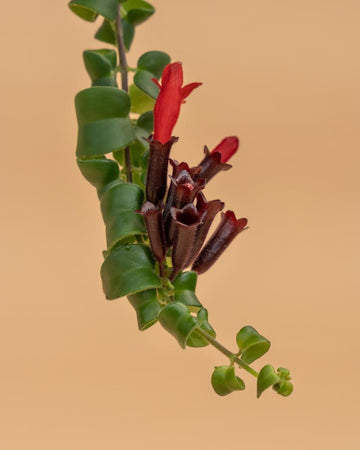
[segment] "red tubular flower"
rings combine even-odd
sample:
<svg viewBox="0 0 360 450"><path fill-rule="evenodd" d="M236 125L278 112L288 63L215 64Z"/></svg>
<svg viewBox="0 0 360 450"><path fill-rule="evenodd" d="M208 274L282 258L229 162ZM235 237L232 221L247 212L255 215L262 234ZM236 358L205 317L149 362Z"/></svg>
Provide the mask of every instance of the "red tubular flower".
<svg viewBox="0 0 360 450"><path fill-rule="evenodd" d="M193 270L200 274L203 273L211 267L232 241L246 226L248 221L244 218L237 220L233 211L228 211L222 215L220 224L195 261L192 267Z"/></svg>
<svg viewBox="0 0 360 450"><path fill-rule="evenodd" d="M206 146L204 147L205 157L197 167L200 169L196 177L201 178L205 178L207 182L212 178L219 172L225 170L229 170L232 166L226 163L237 150L239 146L239 140L236 136L231 136L225 138L210 152Z"/></svg>
<svg viewBox="0 0 360 450"><path fill-rule="evenodd" d="M154 139L159 141L164 144L170 140L172 132L180 113L180 107L186 97L188 97L193 90L203 83L191 83L183 87L183 73L181 63L177 62L167 65L164 69L162 75L161 85L158 84L156 80L153 80L160 86L160 92L156 101L154 109Z"/></svg>

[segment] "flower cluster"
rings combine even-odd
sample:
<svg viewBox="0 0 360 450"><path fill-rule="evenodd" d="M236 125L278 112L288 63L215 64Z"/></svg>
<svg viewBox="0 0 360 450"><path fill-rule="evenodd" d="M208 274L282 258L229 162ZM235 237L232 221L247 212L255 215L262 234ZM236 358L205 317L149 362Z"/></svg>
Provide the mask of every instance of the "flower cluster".
<svg viewBox="0 0 360 450"><path fill-rule="evenodd" d="M236 219L234 212L227 211L221 215L221 221L212 236L205 242L212 223L218 213L224 209L224 203L218 199L208 201L203 192L206 185L218 172L232 168L227 162L238 149L239 141L237 137L226 137L211 151L205 146L203 159L196 167L191 167L185 162L180 163L169 158L172 146L179 139L171 135L178 118L181 105L186 97L202 83L192 83L183 87L183 75L181 63L176 62L166 66L163 72L159 93L154 110L154 133L148 140L150 145L146 186L146 201L140 211L144 218L152 251L159 264L160 275L164 277L164 261L171 248L172 270L169 277L172 281L179 272L189 266L195 271L200 274L209 269L232 241L247 226L247 218ZM167 188L169 162L173 168L169 188Z"/></svg>

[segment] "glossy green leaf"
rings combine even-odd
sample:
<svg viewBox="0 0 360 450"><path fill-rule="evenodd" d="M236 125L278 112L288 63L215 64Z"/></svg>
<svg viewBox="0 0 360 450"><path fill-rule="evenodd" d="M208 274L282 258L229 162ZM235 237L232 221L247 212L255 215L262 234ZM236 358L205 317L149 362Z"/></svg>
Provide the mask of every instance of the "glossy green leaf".
<svg viewBox="0 0 360 450"><path fill-rule="evenodd" d="M102 188L109 183L115 180L119 179L120 172L118 164L115 161L105 158L83 160L85 159L77 159L77 163L80 170L85 179L98 189Z"/></svg>
<svg viewBox="0 0 360 450"><path fill-rule="evenodd" d="M187 307L181 303L175 302L164 307L161 311L159 315L159 322L169 333L173 335L183 349L186 347L188 339L191 334L199 325L197 319L191 315Z"/></svg>
<svg viewBox="0 0 360 450"><path fill-rule="evenodd" d="M154 111L150 110L145 112L138 118L137 122L137 126L140 128L144 129L149 134L153 133L154 123L154 119L153 112Z"/></svg>
<svg viewBox="0 0 360 450"><path fill-rule="evenodd" d="M142 154L141 166L145 171L147 168L149 155L149 151L147 151L149 150L145 151L143 155ZM145 174L146 176L146 173Z"/></svg>
<svg viewBox="0 0 360 450"><path fill-rule="evenodd" d="M268 340L257 332L257 330L250 326L245 326L237 333L236 337L236 341L239 347L241 354L241 359L248 364L252 363L254 361L264 355L269 349L271 344L269 340Z"/></svg>
<svg viewBox="0 0 360 450"><path fill-rule="evenodd" d="M86 69L92 81L92 86L110 86L117 87L117 83L115 77L114 72L116 68L117 60L117 55L114 50L106 49L101 49L99 50L88 50L83 52L83 57Z"/></svg>
<svg viewBox="0 0 360 450"><path fill-rule="evenodd" d="M209 323L208 320L208 312L205 308L201 308L197 314L197 319L199 323L201 328L213 337L217 337L215 331ZM196 329L188 338L187 345L191 347L204 347L210 344L206 341L203 337L196 333Z"/></svg>
<svg viewBox="0 0 360 450"><path fill-rule="evenodd" d="M274 385L276 383L280 381L280 379L278 375L272 365L265 365L260 371L257 378L257 397L259 398L262 393L267 389Z"/></svg>
<svg viewBox="0 0 360 450"><path fill-rule="evenodd" d="M211 379L212 386L216 393L221 396L225 396L235 391L241 390L245 390L245 385L243 381L235 375L235 370L234 366L218 366L217 368L216 366Z"/></svg>
<svg viewBox="0 0 360 450"><path fill-rule="evenodd" d="M159 51L150 51L145 53L138 59L137 66L139 70L145 70L153 74L155 78L159 79L163 71L164 67L170 63L171 59L167 53Z"/></svg>
<svg viewBox="0 0 360 450"><path fill-rule="evenodd" d="M127 93L122 90L112 87L97 86L79 92L75 99L75 104L78 123L79 128L78 133L78 139L76 155L80 158L92 158L113 152L130 144L134 138L132 126L128 116L130 109L130 99Z"/></svg>
<svg viewBox="0 0 360 450"><path fill-rule="evenodd" d="M137 87L144 92L154 99L156 99L160 91L159 87L158 87L152 79L154 78L154 75L150 72L144 70L141 70L137 71L134 77L134 82Z"/></svg>
<svg viewBox="0 0 360 450"><path fill-rule="evenodd" d="M143 217L134 211L140 210L144 199L144 195L142 189L135 184L123 183L113 187L104 193L101 199L101 210L106 228L107 246L110 249L120 241L127 237L146 233Z"/></svg>
<svg viewBox="0 0 360 450"><path fill-rule="evenodd" d="M174 294L175 300L179 302L188 306L191 311L196 312L200 310L202 306L194 292L196 287L197 280L197 276L196 272L188 271L189 272L184 272L177 276L173 283L175 290Z"/></svg>
<svg viewBox="0 0 360 450"><path fill-rule="evenodd" d="M186 271L181 273L175 278L175 279L172 284L176 290L189 290L194 291L196 290L197 280L197 273L193 271Z"/></svg>
<svg viewBox="0 0 360 450"><path fill-rule="evenodd" d="M129 301L135 310L137 315L138 326L140 330L144 330L148 328L157 322L161 307L157 299L157 292L155 289L151 289L128 296Z"/></svg>
<svg viewBox="0 0 360 450"><path fill-rule="evenodd" d="M159 287L161 283L154 270L154 260L151 252L148 246L137 244L130 244L128 245L121 245L112 251L107 257L101 267L101 274L104 292L108 300L119 298L124 296Z"/></svg>
<svg viewBox="0 0 360 450"><path fill-rule="evenodd" d="M131 112L139 114L142 114L153 108L155 104L155 100L137 87L135 84L132 84L129 89L129 91L131 102Z"/></svg>
<svg viewBox="0 0 360 450"><path fill-rule="evenodd" d="M145 146L141 143L137 141L134 142L134 143L130 145L130 149L132 165L136 167L141 167L141 164L142 156L145 150Z"/></svg>
<svg viewBox="0 0 360 450"><path fill-rule="evenodd" d="M135 32L135 26L127 20L123 19L122 23L123 27L123 36L125 48L129 51L134 38Z"/></svg>
<svg viewBox="0 0 360 450"><path fill-rule="evenodd" d="M83 19L92 22L100 15L107 19L111 21L115 21L116 17L117 9L119 4L125 0L72 0L68 5L73 12Z"/></svg>
<svg viewBox="0 0 360 450"><path fill-rule="evenodd" d="M113 22L110 22L107 20L105 18L102 24L96 33L95 36L96 39L102 42L105 42L113 45L116 46L116 40L115 27Z"/></svg>
<svg viewBox="0 0 360 450"><path fill-rule="evenodd" d="M150 4L145 1L141 0L128 0L121 6L125 14L125 17L131 24L138 25L148 19L155 11L154 7Z"/></svg>

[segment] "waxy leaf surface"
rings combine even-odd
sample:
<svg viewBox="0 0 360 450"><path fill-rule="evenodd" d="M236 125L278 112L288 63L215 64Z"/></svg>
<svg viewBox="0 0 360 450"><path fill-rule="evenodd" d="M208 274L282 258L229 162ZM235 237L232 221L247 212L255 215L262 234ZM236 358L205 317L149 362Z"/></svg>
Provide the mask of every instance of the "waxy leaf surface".
<svg viewBox="0 0 360 450"><path fill-rule="evenodd" d="M101 268L101 274L103 285L103 289L107 299L111 300L150 289L160 287L160 281L154 270L154 260L148 246L137 244L129 244L127 245L121 245L112 251L105 260Z"/></svg>

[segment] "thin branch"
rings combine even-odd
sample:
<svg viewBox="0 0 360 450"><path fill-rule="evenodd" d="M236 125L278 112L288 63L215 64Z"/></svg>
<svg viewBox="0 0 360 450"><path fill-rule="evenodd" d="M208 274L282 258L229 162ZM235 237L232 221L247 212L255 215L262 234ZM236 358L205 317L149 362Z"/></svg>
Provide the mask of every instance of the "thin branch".
<svg viewBox="0 0 360 450"><path fill-rule="evenodd" d="M116 23L116 28L117 44L119 57L119 61L121 77L121 83L122 89L126 92L128 92L128 67L126 57L126 53L123 36L123 29L120 10L122 5L120 3L117 10ZM125 166L126 172L127 182L132 183L132 165L131 160L130 151L129 147L125 147Z"/></svg>
<svg viewBox="0 0 360 450"><path fill-rule="evenodd" d="M236 354L232 353L231 351L227 349L209 334L205 331L200 328L199 327L196 331L196 332L207 341L214 347L221 352L226 356L232 361L251 374L256 377L258 376L258 373L247 364L239 358L238 358Z"/></svg>

